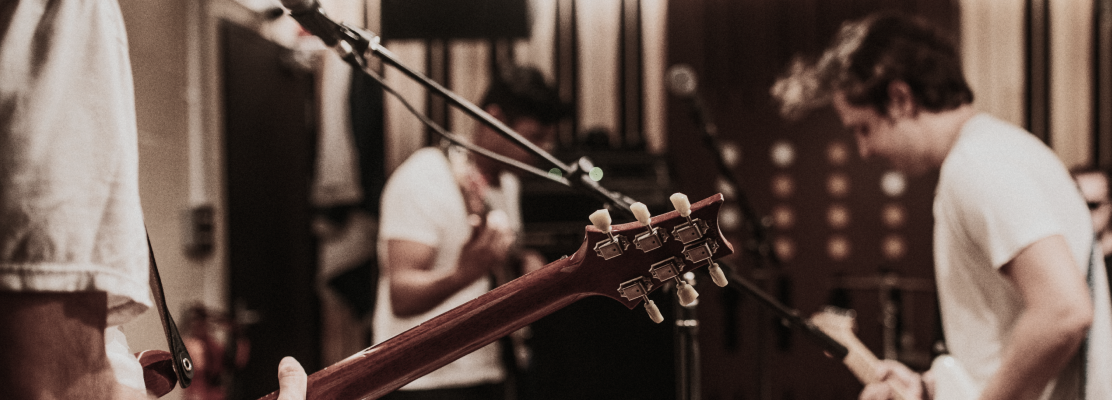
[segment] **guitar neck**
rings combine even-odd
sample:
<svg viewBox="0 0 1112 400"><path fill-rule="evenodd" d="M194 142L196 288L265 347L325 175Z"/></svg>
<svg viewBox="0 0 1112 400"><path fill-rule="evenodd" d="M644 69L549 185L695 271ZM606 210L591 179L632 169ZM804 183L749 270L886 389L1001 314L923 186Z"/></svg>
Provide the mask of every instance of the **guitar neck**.
<svg viewBox="0 0 1112 400"><path fill-rule="evenodd" d="M855 335L845 335L838 340L847 348L848 352L843 362L861 383L868 385L869 384L878 382L875 370L879 367L880 361ZM914 396L904 392L896 386L891 386L892 394L896 400L916 400Z"/></svg>
<svg viewBox="0 0 1112 400"><path fill-rule="evenodd" d="M501 286L463 305L430 320L389 340L355 354L308 377L307 399L374 399L391 392L412 381L582 298L593 294L572 290L576 286L567 270L581 267L580 259L582 252L573 257L560 259L535 272ZM276 391L260 400L277 400Z"/></svg>
<svg viewBox="0 0 1112 400"><path fill-rule="evenodd" d="M843 338L842 343L847 348L848 352L843 362L858 379L862 384L869 384L878 381L875 372L880 363L880 361L866 346L855 337Z"/></svg>

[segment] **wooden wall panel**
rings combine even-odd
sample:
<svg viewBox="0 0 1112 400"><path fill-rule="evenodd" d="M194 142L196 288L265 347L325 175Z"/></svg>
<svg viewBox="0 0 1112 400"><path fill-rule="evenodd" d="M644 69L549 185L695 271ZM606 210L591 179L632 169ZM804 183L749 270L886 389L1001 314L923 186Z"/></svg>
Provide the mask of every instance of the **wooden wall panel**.
<svg viewBox="0 0 1112 400"><path fill-rule="evenodd" d="M913 363L928 360L936 328L931 251L931 207L935 177L909 179L901 195L887 195L880 187L887 172L882 165L863 162L857 155L854 141L831 110L818 111L797 122L782 121L767 92L794 54L802 52L814 55L829 43L843 21L883 9L898 9L918 13L948 28L958 28L957 7L949 1L821 0L671 0L668 7L668 65L689 64L698 72L700 94L717 124L721 143L740 149L740 161L732 170L758 215L781 221L767 230L774 247L784 250L778 266L743 251L749 239L742 228L727 233L743 255L732 260L741 273L789 306L807 315L833 302L857 309L860 338L879 355L886 349ZM701 283L699 313L704 399L855 399L861 386L841 364L824 356L820 348L800 333L784 330L773 315L750 297ZM667 100L668 148L679 189L695 199L720 191L711 151L703 146L688 103L673 96ZM925 290L894 291L902 320L892 321L902 328L887 340L881 323L882 291L876 278L888 272L908 282L926 284ZM884 211L903 214L902 223L885 224ZM790 163L774 163L773 154L792 154ZM831 223L831 214L848 218L846 224ZM831 192L831 186L848 190Z"/></svg>

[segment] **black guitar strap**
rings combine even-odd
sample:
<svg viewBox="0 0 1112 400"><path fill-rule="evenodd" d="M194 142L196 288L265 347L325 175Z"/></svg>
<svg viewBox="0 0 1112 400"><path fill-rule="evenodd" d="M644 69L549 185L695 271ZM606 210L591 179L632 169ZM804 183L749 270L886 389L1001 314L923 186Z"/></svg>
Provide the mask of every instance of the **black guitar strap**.
<svg viewBox="0 0 1112 400"><path fill-rule="evenodd" d="M186 348L166 303L163 289L155 260L153 248L148 234L147 239L149 254L149 263L150 267L149 282L153 297L161 319L176 374L180 385L183 389L188 387L191 383L194 371L192 360Z"/></svg>

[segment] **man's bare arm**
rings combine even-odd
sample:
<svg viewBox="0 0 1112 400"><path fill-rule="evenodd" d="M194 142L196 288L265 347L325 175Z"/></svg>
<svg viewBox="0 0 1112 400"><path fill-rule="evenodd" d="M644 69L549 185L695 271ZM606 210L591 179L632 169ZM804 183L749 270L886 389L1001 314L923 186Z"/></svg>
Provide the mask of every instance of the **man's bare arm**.
<svg viewBox="0 0 1112 400"><path fill-rule="evenodd" d="M107 294L103 292L47 293L0 292L0 341L4 349L0 354L0 399L42 399L47 398L116 399L124 397L106 356L104 333L106 321Z"/></svg>
<svg viewBox="0 0 1112 400"><path fill-rule="evenodd" d="M1049 381L1055 377L1075 354L1091 323L1093 316L1092 303L1084 275L1079 271L1063 236L1052 236L1032 243L1001 269L1005 277L1016 286L1024 302L1024 307L1004 351L1001 368L990 380L982 394L981 399L1037 399Z"/></svg>

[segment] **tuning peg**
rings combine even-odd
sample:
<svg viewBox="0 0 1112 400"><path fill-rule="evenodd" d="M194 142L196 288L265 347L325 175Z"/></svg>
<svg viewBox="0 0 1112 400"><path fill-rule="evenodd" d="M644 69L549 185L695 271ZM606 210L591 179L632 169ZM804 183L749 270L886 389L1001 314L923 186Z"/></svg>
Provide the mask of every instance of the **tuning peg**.
<svg viewBox="0 0 1112 400"><path fill-rule="evenodd" d="M728 285L728 281L724 273L717 263L712 262L711 260L708 270L713 282L720 287L724 287Z"/></svg>
<svg viewBox="0 0 1112 400"><path fill-rule="evenodd" d="M651 288L651 281L647 278L641 277L637 277L621 284L618 289L619 294L625 298L632 301L639 299L643 301L646 310L650 317L655 323L659 323L663 321L663 316L653 301L648 298L648 294Z"/></svg>
<svg viewBox="0 0 1112 400"><path fill-rule="evenodd" d="M639 222L646 227L646 231L635 236L633 241L637 248L645 252L651 251L661 247L668 238L666 233L651 226L651 215L646 206L640 202L636 202L629 207Z"/></svg>
<svg viewBox="0 0 1112 400"><path fill-rule="evenodd" d="M680 215L686 218L687 222L678 225L673 228L672 236L687 245L703 237L708 228L707 224L697 218L694 219L690 217L691 213L691 204L687 196L681 193L675 193L669 197L673 205Z"/></svg>
<svg viewBox="0 0 1112 400"><path fill-rule="evenodd" d="M681 279L677 279L677 292L681 306L687 306L693 303L697 299L699 295L697 291L691 286L693 285L688 284Z"/></svg>
<svg viewBox="0 0 1112 400"><path fill-rule="evenodd" d="M599 230L605 233L610 233L612 220L609 213L607 209L600 209L591 214L589 218L593 225Z"/></svg>
<svg viewBox="0 0 1112 400"><path fill-rule="evenodd" d="M648 227L651 227L651 215L648 210L646 205L640 202L636 202L629 207L637 220L642 224Z"/></svg>
<svg viewBox="0 0 1112 400"><path fill-rule="evenodd" d="M682 216L686 218L691 214L691 204L687 196L681 193L675 193L670 196L670 200L675 208L679 213Z"/></svg>
<svg viewBox="0 0 1112 400"><path fill-rule="evenodd" d="M697 299L698 295L695 289L680 276L683 272L683 262L679 258L673 257L651 265L649 273L656 279L663 283L669 280L675 280L677 286L677 292L681 305L686 306L692 303Z"/></svg>
<svg viewBox="0 0 1112 400"><path fill-rule="evenodd" d="M629 241L620 235L616 236L612 233L611 226L612 220L607 209L600 209L591 214L589 218L595 227L609 236L609 239L603 240L597 243L594 248L598 255L608 260L621 255L628 246Z"/></svg>
<svg viewBox="0 0 1112 400"><path fill-rule="evenodd" d="M664 318L659 309L655 304L655 302L651 300L646 297L644 302L646 310L652 321L656 323L661 323L664 319Z"/></svg>

